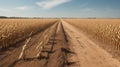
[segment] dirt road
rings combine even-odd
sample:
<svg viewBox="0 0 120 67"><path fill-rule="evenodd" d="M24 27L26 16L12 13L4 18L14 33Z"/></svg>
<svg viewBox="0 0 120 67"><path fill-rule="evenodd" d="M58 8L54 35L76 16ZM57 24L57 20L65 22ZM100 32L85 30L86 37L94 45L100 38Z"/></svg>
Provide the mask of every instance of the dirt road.
<svg viewBox="0 0 120 67"><path fill-rule="evenodd" d="M91 40L85 35L81 32L80 33L79 29L69 24L62 20L65 30L67 33L69 38L68 38L71 43L72 48L73 46L73 51L77 53L77 57L80 65L82 67L120 67L120 62L113 58L112 57L111 55L104 50Z"/></svg>
<svg viewBox="0 0 120 67"><path fill-rule="evenodd" d="M12 67L16 65L18 63L24 60L31 60L31 61L39 57L39 55L38 55L40 51L41 47L41 45L46 44L46 43L51 36L52 34L53 36L53 32L54 33L56 28L54 27L57 27L57 24L54 24L54 25L47 29L39 33L37 33L37 34L26 39L26 40L16 44L15 46L8 47L6 50L0 51L0 67Z"/></svg>
<svg viewBox="0 0 120 67"><path fill-rule="evenodd" d="M69 67L67 66L73 63L67 61L69 60L67 59L69 54L73 54L72 53L69 48L69 46L67 42L65 33L61 21L58 22L55 23L57 24L55 24L49 28L31 37L30 37L24 41L20 43L17 44L15 44L19 46L9 47L5 50L1 51L0 52L0 67Z"/></svg>
<svg viewBox="0 0 120 67"><path fill-rule="evenodd" d="M66 22L62 20L61 20L49 28L31 37L30 37L24 41L17 44L13 47L10 47L3 51L0 51L0 67L120 67L120 62L113 58L112 57L112 56L103 49L100 47L94 42L87 37L84 33L80 32L77 28Z"/></svg>

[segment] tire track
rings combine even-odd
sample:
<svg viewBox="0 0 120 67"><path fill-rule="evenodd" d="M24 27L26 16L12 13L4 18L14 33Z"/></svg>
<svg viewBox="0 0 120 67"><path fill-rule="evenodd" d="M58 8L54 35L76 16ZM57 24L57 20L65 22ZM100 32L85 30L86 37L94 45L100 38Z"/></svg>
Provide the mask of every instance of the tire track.
<svg viewBox="0 0 120 67"><path fill-rule="evenodd" d="M28 35L30 36L27 40L26 38L26 42L19 43L21 44L19 45L25 44L22 46L20 46L12 48L12 50L11 51L7 50L9 51L5 50L7 51L1 53L1 55L3 55L7 57L5 57L1 58L0 62L0 66L5 67L9 67L7 66L12 67L17 63L22 60L23 60L27 59L25 58L24 58L26 53L25 51L29 49L31 46L32 48L35 43L33 42L34 40L37 44L39 41L39 40L37 36L42 35L40 34L44 34L45 33L40 33L32 37L31 38L32 32ZM28 59L34 59L34 57L30 58L27 58ZM37 39L38 42L37 43L35 39ZM56 25L55 23L53 26L50 27L52 27ZM24 59L21 58L23 57ZM49 27L48 29L50 29ZM29 45L30 43L31 45ZM41 36L41 38L42 38L42 37ZM33 44L31 44L31 43L32 43ZM9 56L7 56L7 55L8 55Z"/></svg>

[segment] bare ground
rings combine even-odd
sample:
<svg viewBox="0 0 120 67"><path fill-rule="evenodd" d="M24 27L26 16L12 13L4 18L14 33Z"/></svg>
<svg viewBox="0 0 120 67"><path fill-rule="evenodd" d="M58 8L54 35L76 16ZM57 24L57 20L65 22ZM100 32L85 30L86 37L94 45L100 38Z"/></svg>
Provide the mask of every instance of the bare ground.
<svg viewBox="0 0 120 67"><path fill-rule="evenodd" d="M91 40L85 35L81 32L75 27L74 27L71 25L63 21L62 21L65 28L65 30L67 33L69 38L68 38L71 43L71 46L73 46L73 50L77 53L77 57L80 65L82 67L120 67L120 62L117 60L113 58L112 57L112 56L103 49L102 48L98 46L99 45L95 43Z"/></svg>
<svg viewBox="0 0 120 67"><path fill-rule="evenodd" d="M81 32L75 27L67 23L62 20L61 20L49 28L40 33L33 36L20 43L16 44L16 46L7 48L6 50L2 51L0 51L0 67L120 67L120 63L117 59L113 58L112 57L109 53L97 45L100 43L97 43L97 44L90 39L84 34Z"/></svg>

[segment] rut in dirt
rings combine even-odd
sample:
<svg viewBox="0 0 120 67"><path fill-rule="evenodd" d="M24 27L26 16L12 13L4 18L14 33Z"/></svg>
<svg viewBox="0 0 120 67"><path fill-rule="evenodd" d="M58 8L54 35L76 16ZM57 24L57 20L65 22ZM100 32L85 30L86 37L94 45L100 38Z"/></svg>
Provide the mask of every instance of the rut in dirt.
<svg viewBox="0 0 120 67"><path fill-rule="evenodd" d="M76 61L70 60L69 60L72 56L76 55L75 54L70 48L69 42L63 26L61 21L58 21L58 22L46 30L32 37L30 37L25 41L21 43L18 44L22 46L20 46L12 48L11 48L12 50L11 51L7 50L3 53L1 53L0 58L0 66L3 67L74 67L76 65L76 67L81 67L77 64L76 63ZM23 45L20 44L25 44Z"/></svg>
<svg viewBox="0 0 120 67"><path fill-rule="evenodd" d="M48 58L46 65L45 63L45 67L71 67L77 63L73 61L70 61L68 60L70 56L71 54L71 56L75 54L69 47L71 46L68 44L68 42L67 37L65 32L64 29L64 28L61 22L59 22L56 33L53 46L52 51L54 53L49 54L49 60Z"/></svg>

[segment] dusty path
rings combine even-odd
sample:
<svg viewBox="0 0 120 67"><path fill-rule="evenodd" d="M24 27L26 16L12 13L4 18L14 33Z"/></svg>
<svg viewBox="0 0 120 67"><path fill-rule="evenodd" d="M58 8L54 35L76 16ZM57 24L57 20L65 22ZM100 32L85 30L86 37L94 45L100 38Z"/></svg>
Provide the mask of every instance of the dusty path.
<svg viewBox="0 0 120 67"><path fill-rule="evenodd" d="M62 22L64 26L65 30L67 33L69 38L68 38L71 43L71 47L72 46L74 51L77 53L77 57L80 65L82 67L120 67L120 62L113 58L112 57L111 55L101 48L96 44L93 42L91 40L78 30L79 29L62 20Z"/></svg>
<svg viewBox="0 0 120 67"><path fill-rule="evenodd" d="M65 67L72 66L73 63L74 63L75 66L75 63L73 62L71 61L70 63L68 60L68 56L72 54L71 50L70 52L69 46L66 39L67 39L65 35L65 34L62 23L61 22L61 21L58 22L54 25L46 30L34 36L30 37L25 41L21 43L18 44L21 46L12 47L6 50L7 51L0 52L0 67Z"/></svg>
<svg viewBox="0 0 120 67"><path fill-rule="evenodd" d="M75 27L68 23L63 21L62 19L55 24L49 28L41 32L40 33L26 39L26 41L16 44L16 46L12 47L11 47L5 51L1 52L0 53L0 67L120 67L120 62L113 58L112 57L111 55L101 48L96 44L92 41Z"/></svg>

